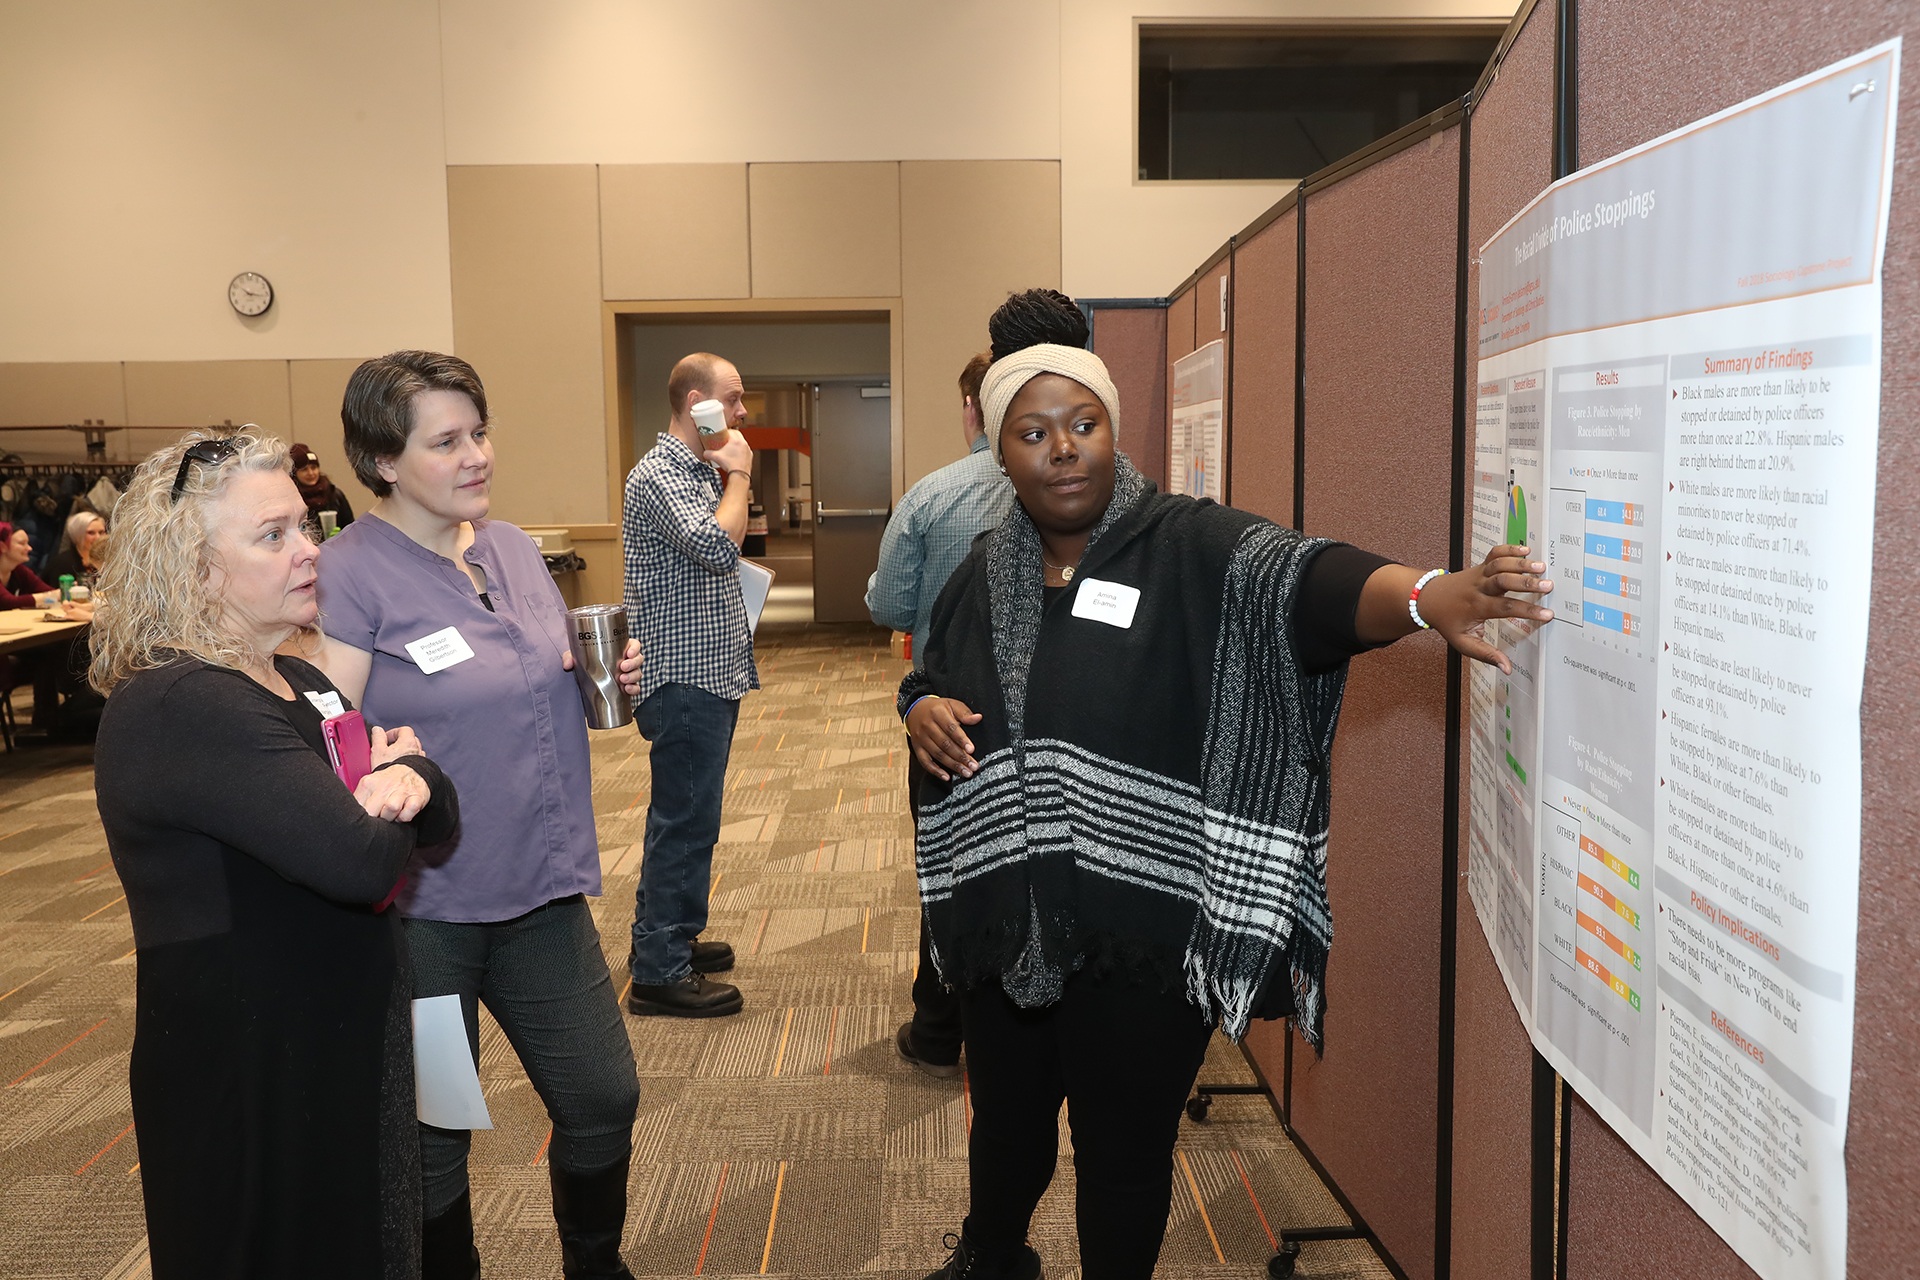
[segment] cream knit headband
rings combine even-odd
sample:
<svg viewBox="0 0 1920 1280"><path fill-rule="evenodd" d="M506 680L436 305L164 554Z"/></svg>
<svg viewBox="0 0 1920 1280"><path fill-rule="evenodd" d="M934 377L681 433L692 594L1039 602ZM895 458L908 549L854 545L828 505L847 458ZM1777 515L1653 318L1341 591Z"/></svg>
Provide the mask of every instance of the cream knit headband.
<svg viewBox="0 0 1920 1280"><path fill-rule="evenodd" d="M1054 373L1071 379L1090 389L1105 407L1117 445L1120 427L1119 396L1103 361L1091 351L1057 344L1038 344L1011 354L991 365L983 380L981 394L982 417L986 435L996 461L1001 457L1001 428L1011 402L1026 383L1042 373Z"/></svg>

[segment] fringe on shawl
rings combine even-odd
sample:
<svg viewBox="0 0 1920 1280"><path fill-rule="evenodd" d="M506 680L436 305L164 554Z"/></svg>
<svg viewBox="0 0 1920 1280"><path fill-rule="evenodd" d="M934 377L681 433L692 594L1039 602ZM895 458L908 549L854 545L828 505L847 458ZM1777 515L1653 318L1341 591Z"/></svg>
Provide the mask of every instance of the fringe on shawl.
<svg viewBox="0 0 1920 1280"><path fill-rule="evenodd" d="M1250 526L1228 560L1202 765L1207 822L1204 856L1206 881L1182 968L1189 998L1239 1040L1268 977L1286 965L1297 1023L1317 1052L1322 1044L1331 922L1326 893L1327 762L1344 689L1345 669L1303 679L1294 661L1288 617L1310 556L1328 544L1273 525ZM994 660L1005 701L1012 769L1021 771L1025 757L1025 697L1043 604L1038 532L1017 502L989 537L984 575L991 600ZM1030 897L1027 915L976 923L966 931L972 972L990 957L1001 975L1020 974L1035 988L1028 996L1040 1003L1061 978L1034 949L1043 934L1053 933L1084 966L1134 968L1150 957L1112 936L1086 937L1069 917L1040 919ZM1088 546L1153 492L1123 453L1117 456L1114 498ZM900 686L900 709L931 686L914 672ZM969 974L948 974L947 957L935 956L942 975L965 984Z"/></svg>
<svg viewBox="0 0 1920 1280"><path fill-rule="evenodd" d="M1322 1047L1325 1008L1324 983L1332 926L1326 887L1326 837L1330 813L1328 762L1347 669L1302 678L1293 655L1290 613L1306 564L1325 543L1264 523L1248 529L1231 557L1225 581L1202 762L1202 784L1207 813L1203 892L1186 958L1189 996L1202 1008L1217 1010L1229 1038L1243 1037L1263 985L1281 962L1289 967L1297 1025L1317 1053Z"/></svg>

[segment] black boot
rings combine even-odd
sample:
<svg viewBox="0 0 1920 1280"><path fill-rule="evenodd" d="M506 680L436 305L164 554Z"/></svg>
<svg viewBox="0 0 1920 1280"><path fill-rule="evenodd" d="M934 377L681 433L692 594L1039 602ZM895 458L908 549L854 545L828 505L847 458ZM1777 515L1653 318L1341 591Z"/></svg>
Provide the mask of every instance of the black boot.
<svg viewBox="0 0 1920 1280"><path fill-rule="evenodd" d="M553 1209L561 1243L563 1275L570 1280L580 1277L634 1280L619 1254L627 1207L629 1157L623 1157L611 1167L591 1174L568 1173L550 1164Z"/></svg>
<svg viewBox="0 0 1920 1280"><path fill-rule="evenodd" d="M1012 1254L991 1256L982 1251L963 1223L961 1235L947 1234L942 1243L952 1251L945 1265L927 1276L925 1280L1043 1280L1041 1261L1036 1251L1024 1243Z"/></svg>
<svg viewBox="0 0 1920 1280"><path fill-rule="evenodd" d="M422 1222L422 1280L478 1280L481 1275L480 1259L474 1244L470 1192L463 1191L457 1200L443 1212Z"/></svg>

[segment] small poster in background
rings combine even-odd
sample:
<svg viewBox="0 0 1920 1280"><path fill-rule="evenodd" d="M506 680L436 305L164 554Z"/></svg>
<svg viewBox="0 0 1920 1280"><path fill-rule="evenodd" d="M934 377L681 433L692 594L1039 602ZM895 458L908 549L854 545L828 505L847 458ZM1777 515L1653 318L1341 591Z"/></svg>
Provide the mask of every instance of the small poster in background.
<svg viewBox="0 0 1920 1280"><path fill-rule="evenodd" d="M1224 406L1225 353L1223 341L1217 339L1175 362L1170 429L1169 492L1225 501Z"/></svg>

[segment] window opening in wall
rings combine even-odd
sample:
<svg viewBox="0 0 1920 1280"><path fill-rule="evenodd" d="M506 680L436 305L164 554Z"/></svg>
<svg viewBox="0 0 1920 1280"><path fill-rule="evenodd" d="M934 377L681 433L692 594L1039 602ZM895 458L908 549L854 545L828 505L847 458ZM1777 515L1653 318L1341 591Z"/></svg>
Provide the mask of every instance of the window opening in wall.
<svg viewBox="0 0 1920 1280"><path fill-rule="evenodd" d="M889 391L893 372L890 317L886 311L766 311L734 313L649 311L620 314L615 333L627 350L619 372L635 460L652 448L669 414L663 391L674 362L691 351L710 351L729 359L742 375L748 418L742 431L754 452L748 526L742 552L777 574L764 618L780 621L867 622L864 592L890 508L894 449Z"/></svg>
<svg viewBox="0 0 1920 1280"><path fill-rule="evenodd" d="M1143 180L1299 179L1463 96L1472 88L1495 51L1504 26L1475 24L1340 28L1142 25L1138 26L1137 177Z"/></svg>

